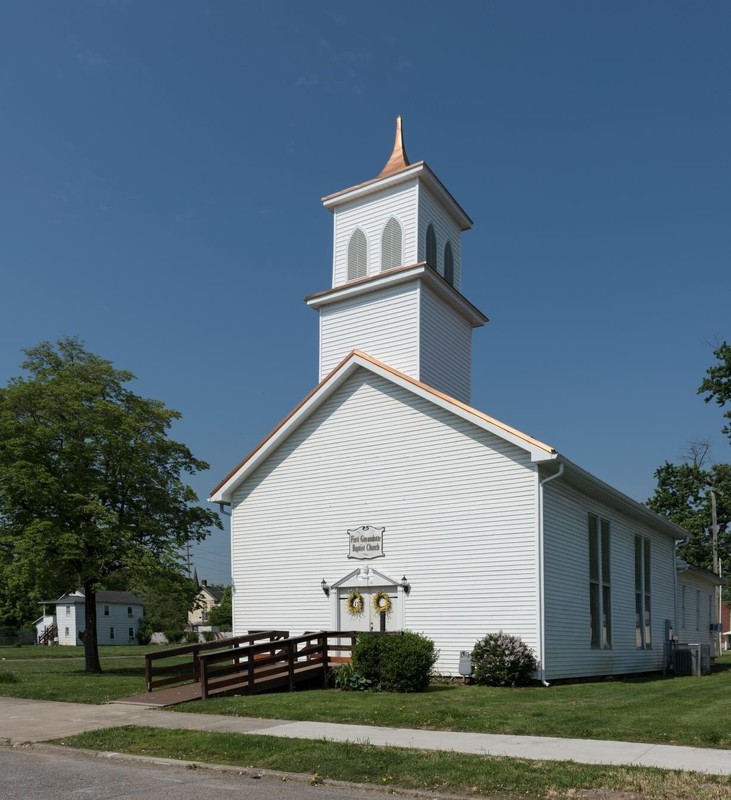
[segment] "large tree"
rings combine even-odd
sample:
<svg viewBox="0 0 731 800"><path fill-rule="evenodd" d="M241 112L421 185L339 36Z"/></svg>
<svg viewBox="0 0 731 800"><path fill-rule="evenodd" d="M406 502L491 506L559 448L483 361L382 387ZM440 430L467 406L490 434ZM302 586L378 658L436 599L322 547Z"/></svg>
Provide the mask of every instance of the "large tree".
<svg viewBox="0 0 731 800"><path fill-rule="evenodd" d="M678 553L691 564L713 571L712 546L712 504L715 497L718 538L718 554L724 575L731 575L731 463L712 463L709 457L710 447L707 442L693 442L685 460L678 464L667 462L656 470L657 488L647 504L658 513L669 518L687 530L691 535ZM714 350L715 363L707 369L706 375L697 391L704 396L705 403L714 402L722 408L731 405L731 346L724 342ZM721 430L731 438L731 425L727 424ZM731 410L725 410L724 415L725 420L731 420Z"/></svg>
<svg viewBox="0 0 731 800"><path fill-rule="evenodd" d="M46 342L25 352L24 373L0 389L0 568L48 598L81 586L85 594L84 648L87 672L99 672L95 592L120 572L129 574L131 584L154 579L155 572L181 571L180 550L189 541L201 541L220 523L215 513L198 505L195 493L183 478L209 467L185 446L167 437L171 425L180 415L159 401L142 397L127 388L134 375L87 351L79 340L67 337L54 344Z"/></svg>
<svg viewBox="0 0 731 800"><path fill-rule="evenodd" d="M722 408L731 404L731 345L724 341L714 351L714 356L718 361L706 371L706 375L697 392L705 395L704 399L706 403L713 401ZM727 423L722 430L731 440L731 424ZM724 411L724 418L731 423L731 409Z"/></svg>

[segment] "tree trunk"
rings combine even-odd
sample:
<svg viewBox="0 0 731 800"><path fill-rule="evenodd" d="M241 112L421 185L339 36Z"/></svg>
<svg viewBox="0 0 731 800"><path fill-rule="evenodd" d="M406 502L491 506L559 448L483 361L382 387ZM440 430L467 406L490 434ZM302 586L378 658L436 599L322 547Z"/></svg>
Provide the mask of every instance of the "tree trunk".
<svg viewBox="0 0 731 800"><path fill-rule="evenodd" d="M84 583L85 603L85 628L83 640L85 655L85 673L101 673L102 671L99 659L97 632L96 593L91 583Z"/></svg>

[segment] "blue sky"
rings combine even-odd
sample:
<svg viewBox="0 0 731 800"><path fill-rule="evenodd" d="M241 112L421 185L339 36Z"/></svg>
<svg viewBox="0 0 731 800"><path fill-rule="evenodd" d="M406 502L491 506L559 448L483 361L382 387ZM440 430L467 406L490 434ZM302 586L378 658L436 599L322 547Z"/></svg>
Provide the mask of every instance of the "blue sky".
<svg viewBox="0 0 731 800"><path fill-rule="evenodd" d="M664 461L681 459L690 439L711 438L715 460L730 461L719 410L695 395L715 343L730 338L731 4L724 2L380 2L150 2L48 2L5 4L0 25L0 384L19 372L22 348L70 334L84 338L88 348L137 374L136 391L161 399L184 414L172 433L212 466L192 483L202 498L306 394L317 380L317 316L301 299L329 286L333 222L320 197L377 175L391 151L395 115L403 115L407 150L412 161L425 159L476 223L463 239L463 293L492 320L474 335L474 406L552 445L577 463L638 500L653 493L653 470ZM198 575L219 583L229 581L229 534L218 533L193 552Z"/></svg>

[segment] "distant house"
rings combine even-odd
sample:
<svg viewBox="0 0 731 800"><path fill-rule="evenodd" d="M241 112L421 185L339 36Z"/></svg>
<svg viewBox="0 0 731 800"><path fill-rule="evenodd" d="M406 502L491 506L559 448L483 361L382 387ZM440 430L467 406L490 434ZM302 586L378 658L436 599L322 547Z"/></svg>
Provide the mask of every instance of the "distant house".
<svg viewBox="0 0 731 800"><path fill-rule="evenodd" d="M207 626L210 612L216 607L219 606L225 590L223 587L215 586L209 586L206 580L202 580L200 585L200 589L195 601L193 608L188 612L188 625L193 628L201 626Z"/></svg>
<svg viewBox="0 0 731 800"><path fill-rule="evenodd" d="M722 586L723 580L711 572L694 566L677 558L677 625L676 634L680 642L697 643L710 646L712 654L719 639L718 623L719 619L717 587Z"/></svg>
<svg viewBox="0 0 731 800"><path fill-rule="evenodd" d="M124 645L136 643L139 626L144 611L142 600L129 592L113 591L97 591L96 596L97 624L97 639L99 645ZM44 601L44 613L35 623L38 644L80 645L82 641L80 634L85 630L85 596L82 588L51 601Z"/></svg>

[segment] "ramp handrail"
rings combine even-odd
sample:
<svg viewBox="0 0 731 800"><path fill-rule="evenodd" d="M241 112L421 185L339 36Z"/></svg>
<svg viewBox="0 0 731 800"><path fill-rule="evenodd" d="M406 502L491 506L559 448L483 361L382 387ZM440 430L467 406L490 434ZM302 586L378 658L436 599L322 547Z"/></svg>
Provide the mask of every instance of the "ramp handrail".
<svg viewBox="0 0 731 800"><path fill-rule="evenodd" d="M225 652L243 644L250 644L262 641L272 642L289 637L289 631L255 631L246 635L216 641L199 643L164 649L158 652L145 654L145 677L146 689L148 693L156 689L175 684L200 681L200 655L212 650ZM157 666L156 662L167 661L164 665ZM169 662L176 659L176 663Z"/></svg>
<svg viewBox="0 0 731 800"><path fill-rule="evenodd" d="M352 631L319 631L292 637L257 643L241 644L225 651L201 653L199 657L201 696L204 700L213 694L234 691L250 694L257 690L257 682L261 688L273 683L284 684L290 692L294 689L298 678L311 680L319 674L323 687L327 687L328 675L334 653L350 653L356 633ZM348 644L342 643L343 638L349 640Z"/></svg>

